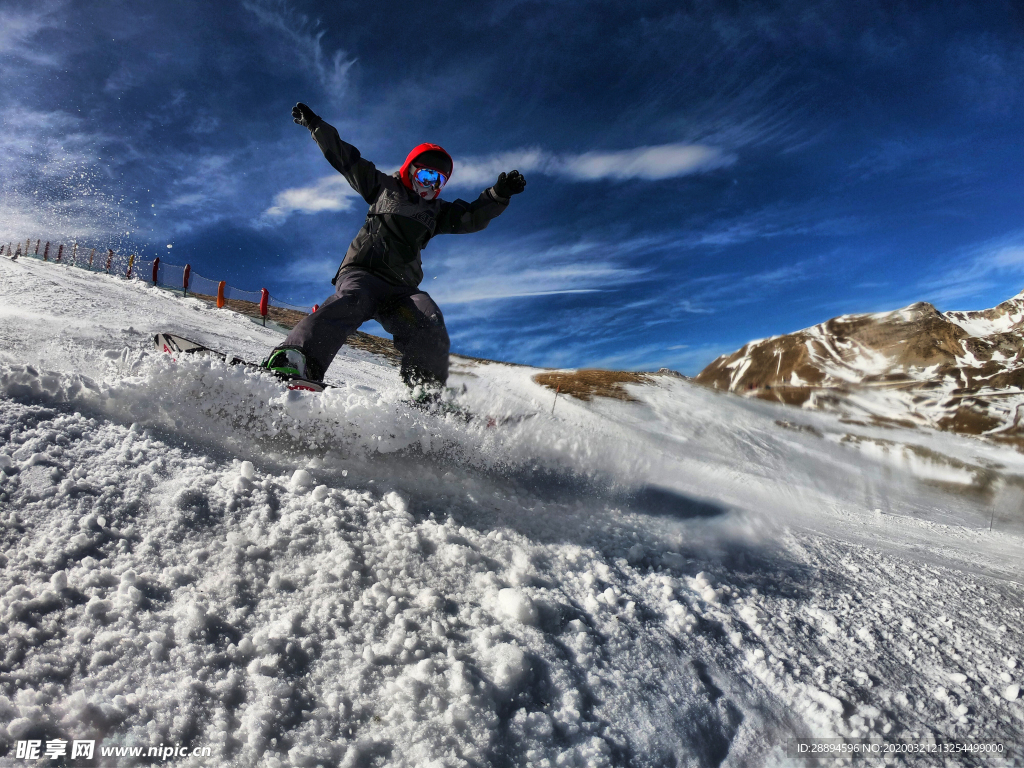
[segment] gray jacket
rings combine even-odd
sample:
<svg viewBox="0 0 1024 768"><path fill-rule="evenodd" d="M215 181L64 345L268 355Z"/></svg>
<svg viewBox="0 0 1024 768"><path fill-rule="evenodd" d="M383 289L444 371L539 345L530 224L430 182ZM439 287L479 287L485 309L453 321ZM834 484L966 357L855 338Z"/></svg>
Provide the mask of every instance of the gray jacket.
<svg viewBox="0 0 1024 768"><path fill-rule="evenodd" d="M338 271L350 268L365 269L394 284L417 287L423 278L421 251L432 237L438 234L461 234L481 231L508 207L508 199L497 196L492 187L486 190L472 203L461 200L449 202L438 199L430 201L421 198L400 179L401 171L389 176L376 169L373 163L361 157L358 149L342 140L334 127L321 120L309 126L312 136L329 162L370 206L366 220L349 247ZM339 279L337 273L331 283Z"/></svg>

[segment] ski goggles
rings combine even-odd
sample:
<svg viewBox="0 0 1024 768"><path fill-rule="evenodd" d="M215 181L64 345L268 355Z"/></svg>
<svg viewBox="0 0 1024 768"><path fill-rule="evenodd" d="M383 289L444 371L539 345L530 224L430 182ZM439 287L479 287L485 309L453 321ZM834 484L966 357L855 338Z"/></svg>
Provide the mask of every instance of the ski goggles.
<svg viewBox="0 0 1024 768"><path fill-rule="evenodd" d="M415 180L423 186L441 188L447 181L447 177L442 173L434 169L428 168L415 168L412 175Z"/></svg>

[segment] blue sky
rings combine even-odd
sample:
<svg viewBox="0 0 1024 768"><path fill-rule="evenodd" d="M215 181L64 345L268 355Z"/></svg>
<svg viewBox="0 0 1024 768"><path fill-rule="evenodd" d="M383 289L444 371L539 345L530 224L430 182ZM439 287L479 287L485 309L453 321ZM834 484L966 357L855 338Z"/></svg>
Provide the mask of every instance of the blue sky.
<svg viewBox="0 0 1024 768"><path fill-rule="evenodd" d="M944 310L989 307L1024 289L1024 10L1015 2L605 2L398 3L394 2L80 2L0 0L0 239L76 239L190 263L197 273L307 304L318 302L366 211L288 113L296 100L308 103L382 169L393 170L420 141L440 143L455 157L456 169L444 196L472 199L502 171L517 167L529 177L528 189L482 234L436 238L424 252L425 287L443 308L456 352L545 366L670 367L690 374L751 339L795 330L843 313L891 309L924 299Z"/></svg>

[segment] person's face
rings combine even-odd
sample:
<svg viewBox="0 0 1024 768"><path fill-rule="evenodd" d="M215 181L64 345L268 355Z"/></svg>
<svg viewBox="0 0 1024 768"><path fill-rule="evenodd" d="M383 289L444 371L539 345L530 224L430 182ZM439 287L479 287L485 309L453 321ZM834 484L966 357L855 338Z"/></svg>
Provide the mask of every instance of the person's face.
<svg viewBox="0 0 1024 768"><path fill-rule="evenodd" d="M421 198L428 200L436 199L447 180L445 175L434 169L419 165L414 163L410 169L411 182L414 190Z"/></svg>

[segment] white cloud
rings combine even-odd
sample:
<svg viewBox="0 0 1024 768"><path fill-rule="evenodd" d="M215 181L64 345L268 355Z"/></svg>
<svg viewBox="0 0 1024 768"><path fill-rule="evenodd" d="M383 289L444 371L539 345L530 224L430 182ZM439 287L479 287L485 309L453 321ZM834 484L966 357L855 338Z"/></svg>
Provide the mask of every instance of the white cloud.
<svg viewBox="0 0 1024 768"><path fill-rule="evenodd" d="M283 33L297 47L296 60L308 62L321 84L330 95L338 99L345 95L348 85L348 72L355 60L346 58L346 53L340 49L331 54L324 51L321 40L326 30L316 30L317 23L312 22L305 15L295 12L280 0L254 0L243 3L243 7L252 12L263 23Z"/></svg>
<svg viewBox="0 0 1024 768"><path fill-rule="evenodd" d="M700 145L670 144L615 152L592 152L572 157L563 158L565 174L580 180L594 180L604 178L620 180L634 179L659 180L683 176L706 171L730 165L735 161L735 156L724 154L717 148Z"/></svg>
<svg viewBox="0 0 1024 768"><path fill-rule="evenodd" d="M262 224L280 223L292 213L297 212L309 214L325 211L337 212L350 210L359 197L342 175L333 175L320 178L313 186L287 189L277 194L274 199L273 205L263 213Z"/></svg>

